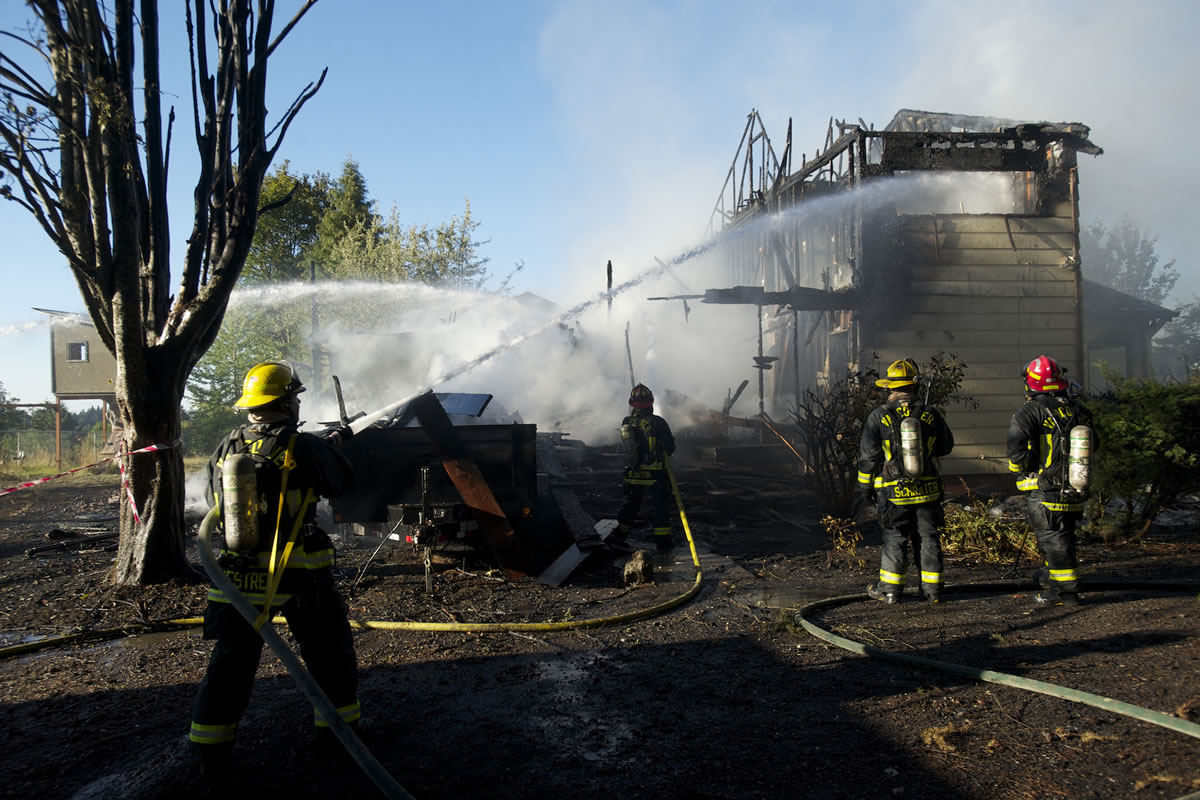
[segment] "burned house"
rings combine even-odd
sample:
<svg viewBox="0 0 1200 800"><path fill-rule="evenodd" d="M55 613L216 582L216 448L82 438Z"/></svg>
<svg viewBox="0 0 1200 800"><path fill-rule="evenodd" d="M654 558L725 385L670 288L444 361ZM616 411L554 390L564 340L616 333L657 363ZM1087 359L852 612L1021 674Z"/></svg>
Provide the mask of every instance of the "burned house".
<svg viewBox="0 0 1200 800"><path fill-rule="evenodd" d="M1100 155L1085 124L1029 122L901 110L883 131L864 124L831 123L823 151L794 160L790 126L784 147L778 156L756 111L751 114L710 225L729 285L705 291L703 302L758 305L760 386L765 410L782 418L803 389L910 356L921 362L940 352L968 365L962 391L979 402L976 410L948 409L957 445L943 467L958 474L1002 471L1006 426L1022 392L1020 368L1041 352L1053 355L1076 381L1086 384L1091 344L1085 325L1087 298L1094 286L1084 281L1079 254L1078 154ZM1143 322L1120 335L1108 324L1094 345L1131 374L1148 374L1149 339L1171 312L1123 305ZM1115 302L1106 289L1102 301Z"/></svg>

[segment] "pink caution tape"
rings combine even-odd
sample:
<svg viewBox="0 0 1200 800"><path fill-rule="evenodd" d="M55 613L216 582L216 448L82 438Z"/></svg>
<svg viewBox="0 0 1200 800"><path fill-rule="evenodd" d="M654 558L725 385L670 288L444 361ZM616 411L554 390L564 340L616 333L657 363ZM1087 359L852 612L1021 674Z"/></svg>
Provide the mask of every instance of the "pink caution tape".
<svg viewBox="0 0 1200 800"><path fill-rule="evenodd" d="M0 489L0 497L20 490L30 488L53 480L68 475L116 460L121 459L125 456L169 449L179 446L181 442L178 440L169 444L156 444L126 453L119 453L113 457L51 476L41 478L4 489ZM131 488L125 476L125 470L123 461L119 462L122 478L122 483L127 492L134 518L140 525L141 521L136 508Z"/></svg>
<svg viewBox="0 0 1200 800"><path fill-rule="evenodd" d="M136 523L140 525L141 520L131 486L126 476L125 465L123 456L168 449L178 446L181 442L178 440L166 445L152 445L148 447L126 453L119 453L114 458L119 458L118 464L122 479L122 485L126 492L129 502L131 513Z"/></svg>

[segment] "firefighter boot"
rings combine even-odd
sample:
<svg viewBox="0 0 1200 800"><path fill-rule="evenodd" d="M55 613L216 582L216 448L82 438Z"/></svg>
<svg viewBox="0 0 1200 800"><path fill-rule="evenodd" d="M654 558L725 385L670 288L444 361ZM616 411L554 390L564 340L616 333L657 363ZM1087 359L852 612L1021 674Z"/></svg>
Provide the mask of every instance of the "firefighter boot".
<svg viewBox="0 0 1200 800"><path fill-rule="evenodd" d="M1054 606L1078 606L1080 602L1077 592L1067 592L1057 593L1053 591L1042 591L1036 595L1035 599L1038 604Z"/></svg>
<svg viewBox="0 0 1200 800"><path fill-rule="evenodd" d="M620 524L604 539L604 546L611 551L620 554L627 554L632 552L633 548L628 542L628 538L631 531L631 526Z"/></svg>
<svg viewBox="0 0 1200 800"><path fill-rule="evenodd" d="M1041 588L1049 590L1053 588L1053 584L1050 577L1049 569L1046 565L1037 570L1036 579Z"/></svg>
<svg viewBox="0 0 1200 800"><path fill-rule="evenodd" d="M659 553L663 553L671 551L673 546L671 534L658 534L654 536L656 548Z"/></svg>
<svg viewBox="0 0 1200 800"><path fill-rule="evenodd" d="M620 554L627 554L632 552L633 548L628 542L627 535L615 530L604 541L604 545L611 551Z"/></svg>
<svg viewBox="0 0 1200 800"><path fill-rule="evenodd" d="M878 583L874 583L867 586L867 594L873 599L880 600L885 602L890 605L900 602L901 596L901 591L900 587L889 586L885 587Z"/></svg>
<svg viewBox="0 0 1200 800"><path fill-rule="evenodd" d="M929 603L941 603L941 586L937 584L923 584L921 590L924 597Z"/></svg>
<svg viewBox="0 0 1200 800"><path fill-rule="evenodd" d="M330 727L320 726L315 729L314 736L308 746L309 750L308 757L326 759L335 764L344 765L353 763L353 757L349 755L345 745L337 736ZM372 719L367 717L361 717L346 724L362 743L369 746L373 737L371 731L373 724Z"/></svg>
<svg viewBox="0 0 1200 800"><path fill-rule="evenodd" d="M233 747L232 743L198 745L192 747L193 756L199 767L200 776L203 782L212 788L218 788L231 787L234 779L234 770Z"/></svg>

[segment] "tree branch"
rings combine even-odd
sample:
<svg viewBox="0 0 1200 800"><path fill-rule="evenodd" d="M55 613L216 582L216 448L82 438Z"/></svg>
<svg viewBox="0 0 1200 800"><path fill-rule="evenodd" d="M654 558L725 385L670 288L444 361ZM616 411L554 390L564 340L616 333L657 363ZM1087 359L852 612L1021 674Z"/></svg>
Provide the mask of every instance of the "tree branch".
<svg viewBox="0 0 1200 800"><path fill-rule="evenodd" d="M266 53L266 57L270 57L276 48L290 32L300 20L318 0L307 0L304 6L297 12L289 23L281 30L279 34L271 43L267 49Z"/></svg>

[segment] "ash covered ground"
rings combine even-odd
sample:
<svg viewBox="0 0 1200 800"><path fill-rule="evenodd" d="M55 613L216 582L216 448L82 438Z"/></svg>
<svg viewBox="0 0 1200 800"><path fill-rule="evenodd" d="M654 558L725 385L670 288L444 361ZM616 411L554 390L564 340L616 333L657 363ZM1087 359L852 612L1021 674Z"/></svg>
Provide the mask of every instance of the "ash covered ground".
<svg viewBox="0 0 1200 800"><path fill-rule="evenodd" d="M793 478L722 468L684 450L675 465L705 576L698 596L675 609L637 622L573 631L483 633L365 630L355 632L369 748L416 798L608 798L1175 798L1200 790L1200 749L1191 737L1096 708L931 670L870 659L827 644L796 627L794 610L811 599L862 591L878 568L878 534L869 524L857 559L832 552L813 505ZM1014 588L977 593L948 591L943 604L858 602L816 613L814 621L843 636L894 651L1030 677L1200 721L1200 607L1195 593L1134 589L1088 593L1079 608L1039 608L1032 601L1034 563L1010 570L948 559L949 583L1010 582ZM210 797L185 749L190 706L211 648L193 627L174 632L77 643L0 659L1 796L111 798ZM179 583L140 589L112 588L104 581L114 555L102 543L26 554L30 549L115 529L117 476L85 475L0 497L0 626L7 644L61 632L108 630L201 615L205 586ZM615 616L676 598L691 587L695 571L679 530L674 553L653 559L655 583L629 589L621 578L625 558L596 553L558 587L504 579L473 549L451 544L436 553L434 593L426 593L423 566L409 547L356 536L339 545L338 579L354 620L497 622L566 620ZM311 708L273 654L265 652L238 742L237 791L246 795L379 796L378 789L346 758L310 743ZM1200 545L1194 504L1174 510L1134 546L1083 545L1080 558L1087 579L1200 584ZM620 476L611 451L587 448L564 476L591 517L612 518L620 504ZM652 548L649 530L642 528L633 542Z"/></svg>

